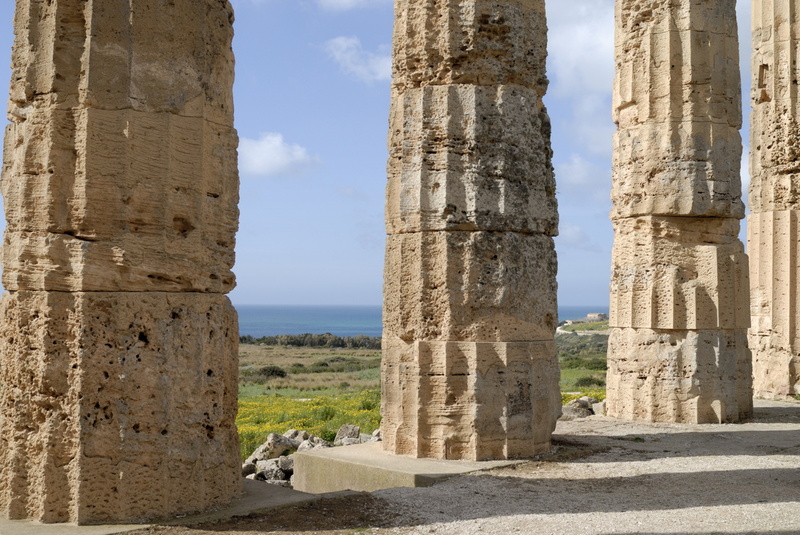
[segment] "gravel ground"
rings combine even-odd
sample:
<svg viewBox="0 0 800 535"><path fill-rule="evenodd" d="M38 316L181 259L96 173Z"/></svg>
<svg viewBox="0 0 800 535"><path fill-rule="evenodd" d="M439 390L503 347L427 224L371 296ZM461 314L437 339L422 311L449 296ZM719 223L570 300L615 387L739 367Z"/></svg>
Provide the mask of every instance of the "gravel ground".
<svg viewBox="0 0 800 535"><path fill-rule="evenodd" d="M165 535L200 535L274 533L297 533L339 535L355 533L394 534L593 534L800 534L800 403L758 402L754 422L734 425L681 425L626 423L599 416L559 423L554 440L557 447L554 454L513 467L453 478L429 488L387 490L277 510L267 515L190 528L152 528L142 533Z"/></svg>

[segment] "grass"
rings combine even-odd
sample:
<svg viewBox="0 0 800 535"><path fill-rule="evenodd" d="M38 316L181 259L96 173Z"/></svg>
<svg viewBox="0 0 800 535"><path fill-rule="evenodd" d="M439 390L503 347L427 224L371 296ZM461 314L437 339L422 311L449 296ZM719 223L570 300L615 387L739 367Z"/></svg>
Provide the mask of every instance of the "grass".
<svg viewBox="0 0 800 535"><path fill-rule="evenodd" d="M331 395L315 395L311 397L297 397L277 394L248 397L239 399L239 414L237 418L242 459L246 458L253 450L264 442L270 433L282 434L289 429L302 429L329 441L333 440L339 428L345 424L354 424L360 426L363 433L370 433L380 426L380 391L372 389L359 392L340 393Z"/></svg>
<svg viewBox="0 0 800 535"><path fill-rule="evenodd" d="M603 321L601 322L591 322L574 324L561 327L562 331L573 332L605 331L609 329L609 321Z"/></svg>
<svg viewBox="0 0 800 535"><path fill-rule="evenodd" d="M608 336L603 334L579 335L572 333L568 334L557 334L556 339L556 344L561 372L560 389L564 392L576 391L601 388L605 386L606 358Z"/></svg>

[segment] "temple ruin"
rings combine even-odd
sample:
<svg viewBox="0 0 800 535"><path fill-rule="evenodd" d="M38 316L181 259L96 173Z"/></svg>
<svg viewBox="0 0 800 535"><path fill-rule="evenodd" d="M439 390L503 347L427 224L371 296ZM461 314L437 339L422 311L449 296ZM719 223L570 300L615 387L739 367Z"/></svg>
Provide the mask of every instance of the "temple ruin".
<svg viewBox="0 0 800 535"><path fill-rule="evenodd" d="M550 143L550 122L541 99L545 95L546 23L544 0L525 1L463 0L442 3L398 0L395 5L394 62L390 122L386 221L388 233L385 270L382 429L386 451L420 457L479 460L527 457L550 449L550 437L560 412L559 373L553 339L557 321L554 237L558 221Z"/></svg>
<svg viewBox="0 0 800 535"><path fill-rule="evenodd" d="M241 491L239 446L236 432L238 331L236 313L225 294L233 288L234 239L238 223L237 135L233 127L232 9L220 0L129 0L17 0L10 107L11 125L6 129L2 183L7 223L3 246L3 284L7 292L0 303L0 515L10 519L81 523L126 522L200 510L228 502Z"/></svg>
<svg viewBox="0 0 800 535"><path fill-rule="evenodd" d="M233 126L232 8L227 0L16 0L13 74L1 180L7 223L2 251L4 295L0 304L0 517L48 522L128 522L169 516L225 504L240 493L240 460L236 427L238 325L229 299L238 215L237 136ZM545 0L397 0L387 185L382 428L386 452L417 457L472 460L525 458L547 451L561 407L554 335L557 321L555 236L558 224L549 119L542 100L547 87ZM800 371L797 228L800 208L797 173L797 17L790 2L754 1L754 96L750 242L753 275L738 235L745 208L741 200L741 99L735 0L617 0L613 204L614 243L607 414L619 418L682 423L738 422L752 413L752 367L748 336L751 282L756 393L770 398L796 395Z"/></svg>
<svg viewBox="0 0 800 535"><path fill-rule="evenodd" d="M797 163L800 144L800 113L797 82L800 72L796 59L797 49L800 44L800 23L793 3L755 0L753 4L753 64L751 135L751 178L749 206L752 213L748 218L748 252L750 257L752 326L748 337L753 356L754 390L757 397L782 399L800 394L800 310L798 306L800 257L798 246L798 221L800 217L800 170Z"/></svg>
<svg viewBox="0 0 800 535"><path fill-rule="evenodd" d="M688 423L737 422L752 413L751 358L745 331L749 326L748 262L739 238L739 220L744 217L740 180L741 138L741 97L735 0L722 0L710 2L618 0L616 18L616 76L613 97L614 121L619 125L614 137L612 214L615 236L613 253L607 395L607 414L619 418Z"/></svg>

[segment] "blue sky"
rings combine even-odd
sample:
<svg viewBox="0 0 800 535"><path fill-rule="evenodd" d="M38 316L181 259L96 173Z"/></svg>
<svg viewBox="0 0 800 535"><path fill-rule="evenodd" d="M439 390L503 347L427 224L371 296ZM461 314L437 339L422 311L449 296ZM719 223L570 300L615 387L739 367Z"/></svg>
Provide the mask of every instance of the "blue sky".
<svg viewBox="0 0 800 535"><path fill-rule="evenodd" d="M230 296L235 304L380 304L385 231L383 221L391 41L393 10L391 0L234 0L236 71L235 95L236 126L240 134L241 222L237 242L237 287ZM551 83L546 100L553 124L553 143L560 216L560 235L556 240L559 262L559 302L563 305L607 305L612 231L608 218L611 171L611 89L613 74L613 0L547 0L550 38L548 72ZM749 88L749 1L738 1L743 78ZM0 7L0 50L10 51L13 2ZM745 113L750 112L745 89Z"/></svg>

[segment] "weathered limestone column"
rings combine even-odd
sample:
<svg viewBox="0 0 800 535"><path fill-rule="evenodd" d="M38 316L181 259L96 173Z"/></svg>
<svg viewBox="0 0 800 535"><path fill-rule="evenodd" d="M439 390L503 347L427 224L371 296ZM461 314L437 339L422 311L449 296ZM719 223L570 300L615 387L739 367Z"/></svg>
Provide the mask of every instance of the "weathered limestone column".
<svg viewBox="0 0 800 535"><path fill-rule="evenodd" d="M611 335L609 343L608 414L619 418L688 423L735 422L748 417L752 412L750 352L747 348L746 330L749 325L747 257L737 236L744 209L740 196L741 112L735 1L658 1L617 0L616 75L614 94L614 116L619 128L614 138L613 219L615 231L611 293Z"/></svg>
<svg viewBox="0 0 800 535"><path fill-rule="evenodd" d="M796 3L789 0L754 0L752 13L753 31L753 65L751 136L751 165L750 206L752 213L748 218L748 250L751 260L751 306L752 324L749 337L754 363L754 390L757 397L781 399L800 394L800 307L798 301L800 294L800 252L798 248L798 223L800 219L800 168L797 163L800 146L800 106L797 83L800 73L797 57L800 44L800 24Z"/></svg>
<svg viewBox="0 0 800 535"><path fill-rule="evenodd" d="M560 412L559 375L553 338L557 321L554 237L557 230L557 210L551 158L549 118L541 100L547 87L545 0L459 0L433 3L421 0L397 0L394 39L394 76L389 141L387 221L388 235L385 275L382 431L387 452L444 459L482 459L527 457L550 449L550 437Z"/></svg>
<svg viewBox="0 0 800 535"><path fill-rule="evenodd" d="M7 223L3 247L3 283L7 292L0 303L0 517L48 522L128 522L198 510L229 501L240 492L239 453L235 424L237 385L237 318L225 294L233 287L233 249L238 216L237 137L232 127L232 9L226 0L17 0L9 124L5 137L2 185Z"/></svg>

